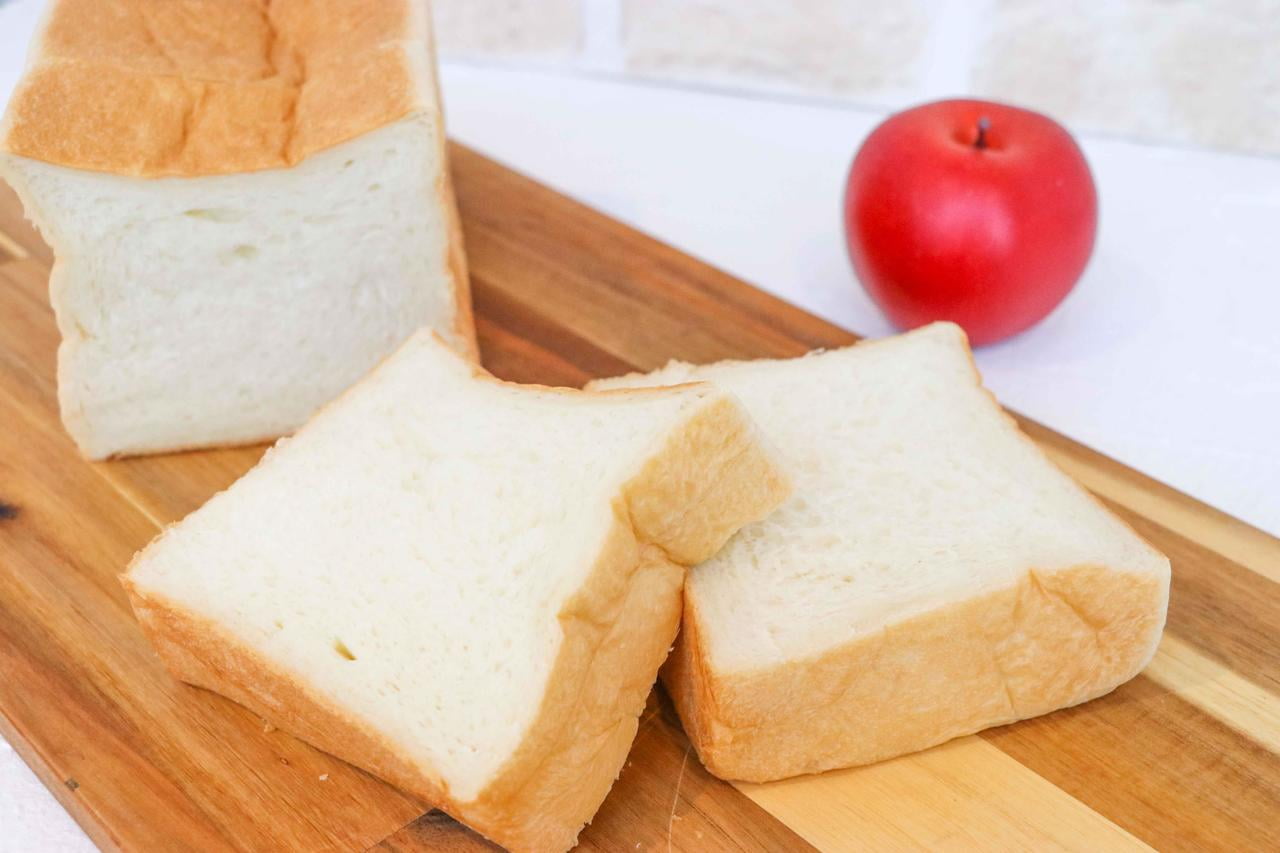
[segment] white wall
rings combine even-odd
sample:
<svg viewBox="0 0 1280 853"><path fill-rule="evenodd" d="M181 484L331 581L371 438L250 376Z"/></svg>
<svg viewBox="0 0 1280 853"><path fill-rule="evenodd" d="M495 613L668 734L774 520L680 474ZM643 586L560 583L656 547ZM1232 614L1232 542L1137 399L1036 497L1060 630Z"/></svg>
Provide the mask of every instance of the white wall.
<svg viewBox="0 0 1280 853"><path fill-rule="evenodd" d="M744 89L784 98L838 99L866 105L897 107L948 95L971 94L1009 101L1048 112L1078 130L1246 152L1280 154L1280 0L790 0L435 0L439 40L445 56L515 65L554 66L579 72L633 75L687 85Z"/></svg>

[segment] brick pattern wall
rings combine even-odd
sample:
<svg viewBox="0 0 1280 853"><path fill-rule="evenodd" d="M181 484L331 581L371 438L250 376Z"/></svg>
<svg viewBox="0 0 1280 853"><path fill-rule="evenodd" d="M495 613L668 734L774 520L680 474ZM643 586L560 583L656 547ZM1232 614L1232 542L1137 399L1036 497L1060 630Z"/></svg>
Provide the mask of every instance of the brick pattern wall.
<svg viewBox="0 0 1280 853"><path fill-rule="evenodd" d="M1151 140L1265 154L1280 154L1280 0L798 0L434 0L438 38L443 56L489 62L625 74L660 81L790 97L807 97L897 108L939 97L968 94L1008 101L1046 111L1075 128Z"/></svg>

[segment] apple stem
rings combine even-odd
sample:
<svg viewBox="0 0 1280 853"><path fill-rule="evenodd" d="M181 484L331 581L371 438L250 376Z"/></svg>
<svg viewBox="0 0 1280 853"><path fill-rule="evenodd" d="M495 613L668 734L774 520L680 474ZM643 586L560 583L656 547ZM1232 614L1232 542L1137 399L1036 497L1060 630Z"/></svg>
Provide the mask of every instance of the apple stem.
<svg viewBox="0 0 1280 853"><path fill-rule="evenodd" d="M973 146L979 150L987 148L986 138L986 134L991 125L990 119L984 116L979 119L977 123L977 135Z"/></svg>

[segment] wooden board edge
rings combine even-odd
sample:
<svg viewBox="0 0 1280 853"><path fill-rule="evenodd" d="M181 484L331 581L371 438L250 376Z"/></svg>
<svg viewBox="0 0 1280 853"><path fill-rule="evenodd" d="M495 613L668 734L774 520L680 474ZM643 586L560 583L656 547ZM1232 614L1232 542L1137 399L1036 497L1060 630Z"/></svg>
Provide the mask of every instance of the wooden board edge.
<svg viewBox="0 0 1280 853"><path fill-rule="evenodd" d="M0 707L0 734L58 803L87 836L93 844L103 851L120 851L121 847L110 832L105 821L98 819L90 805L75 793L77 786L76 780L70 778L64 779L54 771L52 761L46 759L31 739L24 737L16 725Z"/></svg>

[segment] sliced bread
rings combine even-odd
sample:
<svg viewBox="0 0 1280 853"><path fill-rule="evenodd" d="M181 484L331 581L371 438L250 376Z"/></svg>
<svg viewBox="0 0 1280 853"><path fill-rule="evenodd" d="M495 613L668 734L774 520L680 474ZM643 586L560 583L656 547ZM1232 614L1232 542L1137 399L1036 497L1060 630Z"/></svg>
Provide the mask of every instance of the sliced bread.
<svg viewBox="0 0 1280 853"><path fill-rule="evenodd" d="M719 777L763 781L882 760L962 735L1093 699L1134 676L1152 657L1164 624L1170 577L1169 562L1044 457L981 385L961 330L938 323L898 337L784 361L729 362L699 367L676 362L657 372L594 383L600 389L708 380L738 396L779 451L796 487L792 498L770 517L742 529L719 554L690 573L681 636L662 676L702 760Z"/></svg>
<svg viewBox="0 0 1280 853"><path fill-rule="evenodd" d="M253 471L141 551L124 578L140 624L176 677L225 694L294 734L411 792L512 850L565 850L598 807L624 763L645 699L678 628L685 565L708 559L740 525L760 519L784 498L788 488L737 402L711 385L600 394L495 381L423 331L290 439L283 439Z"/></svg>
<svg viewBox="0 0 1280 853"><path fill-rule="evenodd" d="M13 185L56 256L49 290L63 340L58 355L59 400L65 425L86 455L93 458L270 439L291 431L395 349L416 328L430 324L463 353L475 349L461 238L449 180L426 0L382 0L376 3L287 0L53 0L0 129L0 175Z"/></svg>

